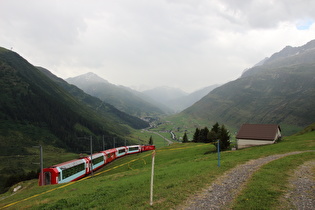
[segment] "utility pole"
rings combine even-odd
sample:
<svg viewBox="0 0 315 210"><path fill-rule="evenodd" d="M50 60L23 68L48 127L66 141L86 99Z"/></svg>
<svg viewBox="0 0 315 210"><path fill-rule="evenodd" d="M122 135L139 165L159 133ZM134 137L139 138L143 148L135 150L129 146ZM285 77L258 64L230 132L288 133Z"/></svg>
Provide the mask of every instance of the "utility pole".
<svg viewBox="0 0 315 210"><path fill-rule="evenodd" d="M32 147L39 148L40 150L40 164L39 162L40 166L40 186L43 186L44 185L44 181L43 166L43 153L42 146L40 145L38 146L34 146Z"/></svg>
<svg viewBox="0 0 315 210"><path fill-rule="evenodd" d="M92 136L90 136L90 151L91 165L90 163L91 174L93 177L93 161L92 155L93 151L92 144L93 139L92 141Z"/></svg>
<svg viewBox="0 0 315 210"><path fill-rule="evenodd" d="M104 138L104 134L102 138L103 146L103 152L105 149L105 145Z"/></svg>
<svg viewBox="0 0 315 210"><path fill-rule="evenodd" d="M217 152L218 150L218 167L220 167L220 141L218 138Z"/></svg>
<svg viewBox="0 0 315 210"><path fill-rule="evenodd" d="M78 137L78 139L81 139L90 140L90 157L91 161L90 166L91 175L93 176L93 155L92 157L93 150L92 146L93 144L93 140L91 135L90 138L84 137Z"/></svg>

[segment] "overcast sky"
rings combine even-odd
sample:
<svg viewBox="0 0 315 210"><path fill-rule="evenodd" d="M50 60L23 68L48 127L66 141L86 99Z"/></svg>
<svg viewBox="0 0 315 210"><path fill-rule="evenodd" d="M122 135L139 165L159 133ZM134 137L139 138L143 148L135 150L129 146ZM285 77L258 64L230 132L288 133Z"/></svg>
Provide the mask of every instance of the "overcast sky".
<svg viewBox="0 0 315 210"><path fill-rule="evenodd" d="M286 46L300 46L315 38L315 0L309 0L131 0L0 0L0 46L10 49L18 53L34 65L45 67L58 76L64 78L72 77L89 72L93 72L112 83L140 89L162 86L177 87L189 92L214 84L220 84L237 79L245 68L251 67L264 58L282 49Z"/></svg>

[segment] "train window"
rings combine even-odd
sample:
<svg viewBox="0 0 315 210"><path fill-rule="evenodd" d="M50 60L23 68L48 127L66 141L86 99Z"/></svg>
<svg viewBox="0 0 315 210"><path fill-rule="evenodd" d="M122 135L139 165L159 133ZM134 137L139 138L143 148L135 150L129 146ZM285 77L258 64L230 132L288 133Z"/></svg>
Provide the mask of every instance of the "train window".
<svg viewBox="0 0 315 210"><path fill-rule="evenodd" d="M117 152L120 154L125 152L125 149L122 149Z"/></svg>
<svg viewBox="0 0 315 210"><path fill-rule="evenodd" d="M111 158L111 154L107 154L107 158Z"/></svg>
<svg viewBox="0 0 315 210"><path fill-rule="evenodd" d="M62 179L66 179L66 178L71 176L81 171L85 170L85 166L83 162L82 164L77 165L73 167L66 169L62 171Z"/></svg>
<svg viewBox="0 0 315 210"><path fill-rule="evenodd" d="M129 147L129 151L132 151L139 150L139 147Z"/></svg>
<svg viewBox="0 0 315 210"><path fill-rule="evenodd" d="M99 157L92 160L93 165L95 165L101 162L104 162L104 157L102 156Z"/></svg>

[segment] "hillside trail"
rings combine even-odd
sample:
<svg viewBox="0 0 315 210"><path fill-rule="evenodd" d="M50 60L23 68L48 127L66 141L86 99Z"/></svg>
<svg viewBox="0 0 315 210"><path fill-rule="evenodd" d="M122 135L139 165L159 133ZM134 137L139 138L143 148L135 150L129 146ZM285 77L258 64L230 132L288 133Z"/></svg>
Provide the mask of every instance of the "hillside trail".
<svg viewBox="0 0 315 210"><path fill-rule="evenodd" d="M301 165L290 175L289 179L289 183L288 185L289 189L280 199L283 204L285 209L314 209L315 205L315 160L311 160L306 162Z"/></svg>
<svg viewBox="0 0 315 210"><path fill-rule="evenodd" d="M279 154L273 155L249 161L243 164L237 166L228 171L221 176L216 179L211 185L202 190L202 192L196 194L191 197L185 201L183 205L177 207L176 209L183 209L187 210L196 209L229 209L233 201L245 186L248 179L259 169L264 165L272 161L291 155L299 154L305 152L315 152L313 151L296 151L291 153Z"/></svg>

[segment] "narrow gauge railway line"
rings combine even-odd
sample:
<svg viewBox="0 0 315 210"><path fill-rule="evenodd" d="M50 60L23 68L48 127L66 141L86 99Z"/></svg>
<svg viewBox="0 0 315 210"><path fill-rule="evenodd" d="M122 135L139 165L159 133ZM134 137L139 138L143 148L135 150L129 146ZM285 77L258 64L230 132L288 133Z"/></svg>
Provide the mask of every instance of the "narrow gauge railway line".
<svg viewBox="0 0 315 210"><path fill-rule="evenodd" d="M133 145L131 146L124 146L107 150L92 154L91 156L85 157L78 159L72 160L49 167L43 169L43 176L41 173L39 176L39 185L46 185L64 183L75 181L80 179L89 175L118 158L123 156L142 152L144 151L155 150L155 145Z"/></svg>
<svg viewBox="0 0 315 210"><path fill-rule="evenodd" d="M57 187L34 195L8 204L4 206L0 207L0 209L4 209L15 205L29 200L46 194L52 192L56 190L62 189L66 187L70 186L78 182L84 181L85 180L91 178L91 176L87 176L83 178L74 182L70 182L59 186L55 186ZM116 166L96 173L95 172L94 176L97 176L110 171L126 165L131 163L148 156L152 154L150 153L143 156L144 157L134 159L122 164Z"/></svg>

